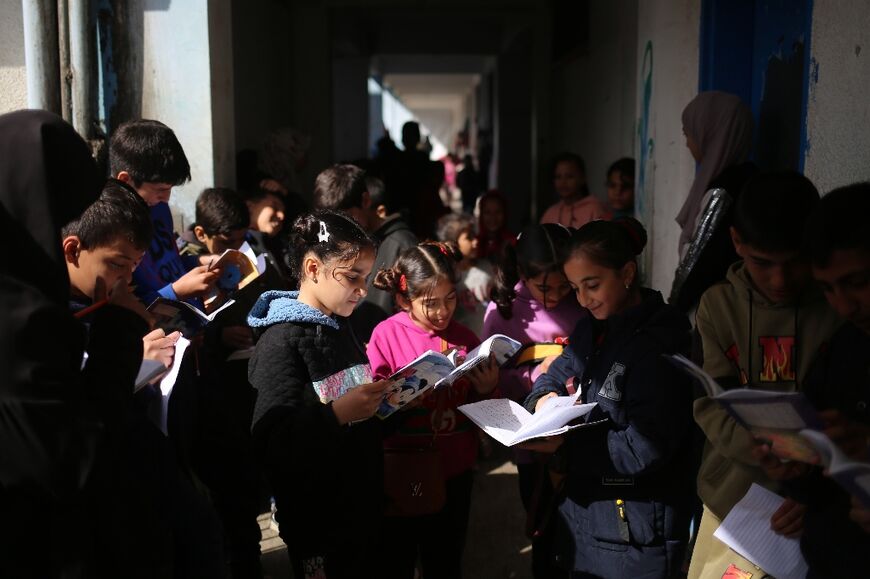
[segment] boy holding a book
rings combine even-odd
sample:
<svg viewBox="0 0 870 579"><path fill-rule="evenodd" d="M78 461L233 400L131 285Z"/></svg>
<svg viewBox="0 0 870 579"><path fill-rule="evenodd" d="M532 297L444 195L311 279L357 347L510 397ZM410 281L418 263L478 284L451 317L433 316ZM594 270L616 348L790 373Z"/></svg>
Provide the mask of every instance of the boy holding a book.
<svg viewBox="0 0 870 579"><path fill-rule="evenodd" d="M800 248L804 224L820 202L817 190L805 177L791 171L758 175L747 184L737 202L731 235L737 254L743 259L730 267L725 280L704 292L695 318L702 345L703 368L726 389L741 387L788 392L796 390L803 382L814 359L839 324L835 313L811 284L810 267ZM732 567L756 574L757 568L713 536L716 527L754 482L777 492L779 484L769 478L752 451L757 445L750 432L738 424L715 400L705 396L695 401L694 416L707 438L698 479L698 493L705 506L698 534L688 577L721 577ZM789 498L771 519L771 529L782 535L800 534L805 505Z"/></svg>
<svg viewBox="0 0 870 579"><path fill-rule="evenodd" d="M181 530L174 526L175 515L168 506L179 499L178 473L168 466L174 461L172 448L148 417L148 408L159 392L147 386L136 392L127 411L114 417L119 427L114 430L112 468L105 474L110 477L100 489L100 510L94 513L98 527L113 529L103 535L101 552L117 565L131 565L142 572L154 576L166 573L173 565L173 543ZM117 180L110 180L103 189L101 196L76 219L64 226L61 233L63 253L70 280L70 309L88 328L101 307L101 297L111 290L127 292L133 271L143 255L151 239L153 229L147 205L132 188ZM160 328L145 335L143 339L143 358L161 361L167 368L172 366L178 331L167 335ZM144 306L131 293L130 297L145 315Z"/></svg>
<svg viewBox="0 0 870 579"><path fill-rule="evenodd" d="M236 291L231 288L239 285L239 278L232 273L233 264L223 268L224 274L217 282L218 290L236 301L205 327L197 392L198 445L195 456L197 474L210 489L217 512L223 524L224 536L234 577L255 577L261 574L259 562L259 529L256 519L266 499L260 496L261 473L255 460L251 445L250 426L253 414L255 392L247 380L248 354L229 359L229 355L253 348L253 333L245 318L261 294L268 289L283 289L280 285L269 287L264 281L266 276L258 276L244 288ZM201 192L196 201L194 227L182 237L181 255L207 256L215 261L227 250L241 250L250 222L249 206L236 191L226 188L207 188ZM221 296L215 299L215 307L220 307Z"/></svg>
<svg viewBox="0 0 870 579"><path fill-rule="evenodd" d="M172 216L168 204L172 188L190 180L190 166L181 146L172 130L158 121L142 119L121 124L111 137L109 152L109 163L112 176L134 188L150 208L154 237L145 255L134 273L135 294L148 305L158 297L188 301L201 308L203 304L196 299L213 287L221 271L207 267L211 256L181 258L175 242Z"/></svg>

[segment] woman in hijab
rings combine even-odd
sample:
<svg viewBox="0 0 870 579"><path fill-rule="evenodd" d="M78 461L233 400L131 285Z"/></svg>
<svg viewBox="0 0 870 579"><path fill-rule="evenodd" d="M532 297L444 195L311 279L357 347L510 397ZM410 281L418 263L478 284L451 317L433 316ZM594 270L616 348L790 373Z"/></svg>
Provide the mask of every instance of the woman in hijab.
<svg viewBox="0 0 870 579"><path fill-rule="evenodd" d="M679 244L680 258L686 258L686 250L696 233L696 228L708 202L707 192L715 188L722 188L734 202L746 181L756 172L756 168L748 159L752 144L753 120L751 111L736 95L715 91L700 93L687 105L682 114L683 131L686 137L686 144L698 164L695 177L687 198L676 218L682 229ZM737 259L728 232L731 222L729 211L708 241L687 275L678 276L671 294L670 301L685 311L692 309L706 289L724 277L727 267Z"/></svg>
<svg viewBox="0 0 870 579"><path fill-rule="evenodd" d="M85 330L69 311L69 280L61 247L60 228L75 218L98 197L103 181L85 143L62 118L44 111L20 111L0 116L0 243L7 256L0 261L0 447L0 567L8 577L92 577L92 520L87 509L86 494L110 440L120 427L132 401L134 381L142 358L142 336L148 329L144 307L124 288L112 288L106 305L95 312L88 338L89 361L83 366Z"/></svg>

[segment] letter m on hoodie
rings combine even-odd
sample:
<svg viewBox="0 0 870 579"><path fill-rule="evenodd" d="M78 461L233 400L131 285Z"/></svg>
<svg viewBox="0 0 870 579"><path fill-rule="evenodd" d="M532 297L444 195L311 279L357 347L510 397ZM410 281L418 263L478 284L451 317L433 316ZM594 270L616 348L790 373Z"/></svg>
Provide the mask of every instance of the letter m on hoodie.
<svg viewBox="0 0 870 579"><path fill-rule="evenodd" d="M794 358L795 340L794 336L760 336L759 345L762 351L762 370L759 376L759 382L795 381Z"/></svg>

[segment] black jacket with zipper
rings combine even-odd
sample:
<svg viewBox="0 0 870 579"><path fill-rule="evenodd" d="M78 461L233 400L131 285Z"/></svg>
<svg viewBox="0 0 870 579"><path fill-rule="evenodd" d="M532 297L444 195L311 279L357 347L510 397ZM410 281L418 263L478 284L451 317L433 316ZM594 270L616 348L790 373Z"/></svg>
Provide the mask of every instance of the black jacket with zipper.
<svg viewBox="0 0 870 579"><path fill-rule="evenodd" d="M263 294L248 317L258 339L249 367L249 380L257 392L252 428L254 448L268 478L277 503L280 533L292 556L300 558L324 557L328 577L377 576L372 564L377 554L383 505L383 461L381 424L376 417L350 425L339 425L330 403L322 403L314 389L313 383L352 366L367 363L366 357L344 319L329 317L295 299L299 292L270 291Z"/></svg>

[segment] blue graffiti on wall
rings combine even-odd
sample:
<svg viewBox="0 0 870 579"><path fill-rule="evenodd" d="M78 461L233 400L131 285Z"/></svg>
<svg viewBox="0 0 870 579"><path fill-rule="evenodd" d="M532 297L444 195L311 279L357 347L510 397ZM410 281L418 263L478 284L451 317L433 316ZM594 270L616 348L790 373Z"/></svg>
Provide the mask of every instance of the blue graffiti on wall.
<svg viewBox="0 0 870 579"><path fill-rule="evenodd" d="M653 63L653 49L652 42L648 41L645 48L641 72L642 87L640 116L637 129L638 137L638 178L636 182L635 213L641 221L648 223L651 215L647 215L647 206L653 192L652 176L653 170L652 156L654 145L654 140L650 135L650 122L652 91Z"/></svg>

